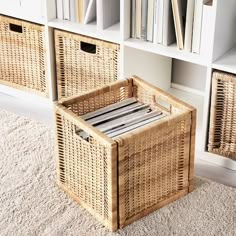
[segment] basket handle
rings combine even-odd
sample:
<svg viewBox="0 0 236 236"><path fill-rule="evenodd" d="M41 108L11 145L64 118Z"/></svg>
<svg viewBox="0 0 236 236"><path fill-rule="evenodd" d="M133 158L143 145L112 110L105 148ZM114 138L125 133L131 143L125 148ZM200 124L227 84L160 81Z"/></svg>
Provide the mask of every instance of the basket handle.
<svg viewBox="0 0 236 236"><path fill-rule="evenodd" d="M94 44L89 43L81 41L80 44L80 50L86 53L91 54L96 54L97 52L97 46Z"/></svg>
<svg viewBox="0 0 236 236"><path fill-rule="evenodd" d="M89 137L91 137L91 135L90 135L86 132L80 128L75 125L74 124L74 129L71 131L73 132L81 139L83 140L81 141L84 141L88 143L89 143Z"/></svg>
<svg viewBox="0 0 236 236"><path fill-rule="evenodd" d="M153 101L154 105L158 107L162 110L168 113L172 114L172 106L170 103L166 103L165 101L165 105L163 100L158 101L158 99L154 94L153 96ZM161 104L162 103L164 104Z"/></svg>
<svg viewBox="0 0 236 236"><path fill-rule="evenodd" d="M15 24L9 23L9 30L16 33L23 33L23 27L21 25L17 25Z"/></svg>

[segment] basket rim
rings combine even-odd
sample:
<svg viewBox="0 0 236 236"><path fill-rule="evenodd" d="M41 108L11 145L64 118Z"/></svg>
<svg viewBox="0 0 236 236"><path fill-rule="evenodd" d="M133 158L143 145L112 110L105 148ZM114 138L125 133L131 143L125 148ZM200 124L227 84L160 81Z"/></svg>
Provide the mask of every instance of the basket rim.
<svg viewBox="0 0 236 236"><path fill-rule="evenodd" d="M120 44L96 38L89 36L84 35L64 30L59 30L61 29L54 28L54 33L55 37L66 36L64 37L70 38L88 43L95 44L97 46L105 47L107 48L118 49L120 48Z"/></svg>
<svg viewBox="0 0 236 236"><path fill-rule="evenodd" d="M126 139L131 136L139 134L140 135L150 130L154 127L159 126L160 128L164 126L172 126L177 122L184 119L187 120L191 120L191 113L197 110L193 107L168 94L168 93L158 88L143 80L136 76L131 76L133 77L123 80L119 80L108 85L106 85L98 89L94 89L88 92L82 93L84 94L72 96L68 98L63 98L55 103L55 110L61 110L69 116L73 117L74 122L75 122L90 135L95 137L110 144L114 144L115 141L121 141L122 139ZM116 90L118 87L131 85L132 87L134 83L136 83L141 86L145 87L150 90L157 93L161 96L163 100L167 100L174 103L176 107L182 109L182 111L178 113L169 114L168 116L144 126L136 129L132 131L121 135L113 139L109 137L103 133L97 128L85 121L79 116L68 109L66 105L71 105L77 101L86 98L90 98L91 95L104 93L104 91L109 91Z"/></svg>
<svg viewBox="0 0 236 236"><path fill-rule="evenodd" d="M0 14L0 19L1 23L12 23L19 24L24 27L38 29L36 30L41 30L45 28L46 27L42 24L36 23L30 22L32 21L23 20L18 18L6 16L2 14Z"/></svg>

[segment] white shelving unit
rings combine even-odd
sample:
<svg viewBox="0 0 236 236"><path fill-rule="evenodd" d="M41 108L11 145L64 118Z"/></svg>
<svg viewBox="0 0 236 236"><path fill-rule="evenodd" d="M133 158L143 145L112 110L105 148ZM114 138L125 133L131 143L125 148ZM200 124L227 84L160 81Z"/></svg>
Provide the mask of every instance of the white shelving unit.
<svg viewBox="0 0 236 236"><path fill-rule="evenodd" d="M131 0L120 0L120 22L105 30L97 30L96 22L84 25L62 20L56 19L56 0L2 0L0 3L0 14L14 17L45 25L46 33L47 53L49 73L50 95L49 101L53 102L56 98L56 86L54 44L53 29L59 29L120 44L120 57L119 70L121 79L135 74L148 81L166 90L175 96L191 104L197 108L197 140L196 145L197 153L197 157L231 169L236 170L236 162L206 151L208 136L209 113L212 71L216 69L236 74L236 33L235 29L236 15L236 0L213 0L212 13L213 18L211 22L203 22L203 24L209 24L209 32L207 36L208 42L206 46L207 50L199 55L178 50L175 44L168 47L138 40L130 38ZM29 99L29 94L9 88L5 86L0 86L0 91L24 98Z"/></svg>
<svg viewBox="0 0 236 236"><path fill-rule="evenodd" d="M225 54L215 61L214 60L213 67L215 69L220 70L231 73L236 74L236 47L233 47L233 48L226 52Z"/></svg>

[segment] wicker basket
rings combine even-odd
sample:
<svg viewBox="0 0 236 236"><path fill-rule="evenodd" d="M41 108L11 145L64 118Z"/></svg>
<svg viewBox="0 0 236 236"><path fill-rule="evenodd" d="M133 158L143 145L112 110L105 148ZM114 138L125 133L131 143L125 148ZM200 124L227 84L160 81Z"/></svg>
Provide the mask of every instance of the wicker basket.
<svg viewBox="0 0 236 236"><path fill-rule="evenodd" d="M121 228L161 207L185 195L192 190L196 117L195 109L169 95L136 77L123 81L118 81L110 85L76 97L64 99L55 107L58 154L58 183L66 192L111 230ZM154 107L160 107L170 113L167 117L126 134L114 140L109 138L97 129L86 122L79 116L130 97L137 97L139 101L146 103ZM85 131L90 137L89 142L77 135L79 130Z"/></svg>
<svg viewBox="0 0 236 236"><path fill-rule="evenodd" d="M209 140L208 151L210 152L224 156L236 161L236 108L235 110L236 102L236 75L231 74L223 72L215 71L214 73L213 71L212 88L211 108L210 123Z"/></svg>
<svg viewBox="0 0 236 236"><path fill-rule="evenodd" d="M33 91L34 92L47 97L48 93L46 59L45 38L44 27L39 25L3 16L0 16L0 83L16 88Z"/></svg>
<svg viewBox="0 0 236 236"><path fill-rule="evenodd" d="M55 43L56 53L57 75L58 98L59 99L76 95L86 92L91 89L97 88L117 80L118 76L118 61L119 45L117 44L107 42L96 39L74 34L57 30L55 30Z"/></svg>

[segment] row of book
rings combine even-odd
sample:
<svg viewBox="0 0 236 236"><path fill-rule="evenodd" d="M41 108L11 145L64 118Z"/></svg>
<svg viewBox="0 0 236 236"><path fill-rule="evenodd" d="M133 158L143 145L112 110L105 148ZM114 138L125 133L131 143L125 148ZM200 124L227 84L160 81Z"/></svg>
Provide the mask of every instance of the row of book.
<svg viewBox="0 0 236 236"><path fill-rule="evenodd" d="M135 98L130 98L111 105L87 114L80 117L92 125L111 138L116 138L127 133L161 119L168 115L159 110L154 110L148 105L140 102ZM89 135L85 132L79 129L76 133L85 140L89 140Z"/></svg>
<svg viewBox="0 0 236 236"><path fill-rule="evenodd" d="M147 41L151 41L155 44L160 44L167 46L174 44L177 40L177 45L179 49L200 54L203 16L203 5L212 5L212 0L132 0L131 29L132 34L131 37Z"/></svg>
<svg viewBox="0 0 236 236"><path fill-rule="evenodd" d="M72 22L76 22L82 24L87 24L96 21L98 29L102 30L107 28L113 25L118 22L119 22L120 18L120 0L57 0L57 18L63 20L67 20Z"/></svg>

